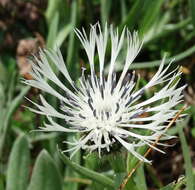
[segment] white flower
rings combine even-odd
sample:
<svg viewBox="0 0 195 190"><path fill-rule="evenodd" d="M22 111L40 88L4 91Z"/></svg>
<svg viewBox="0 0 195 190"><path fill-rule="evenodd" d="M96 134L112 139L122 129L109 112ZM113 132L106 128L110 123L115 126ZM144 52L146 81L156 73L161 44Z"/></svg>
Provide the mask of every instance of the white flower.
<svg viewBox="0 0 195 190"><path fill-rule="evenodd" d="M79 79L79 84L77 85L73 82L68 72L59 49L55 52L46 50L40 50L39 58L35 57L35 63L32 62L32 72L33 80L25 80L24 83L42 90L54 96L60 100L62 105L59 112L48 103L42 95L40 95L42 106L32 102L38 109L28 108L38 114L46 115L49 122L40 130L47 131L72 132L81 133L81 138L72 142L65 142L73 146L73 147L63 152L72 151L71 157L80 149L86 149L90 151L98 150L100 156L102 149L109 151L114 143L119 143L131 153L139 159L147 162L148 160L136 152L136 148L145 145L147 145L160 151L162 151L152 146L155 140L161 135L165 133L166 122L173 118L177 111L173 109L176 105L182 101L182 90L186 87L184 86L177 88L178 80L175 82L178 77L181 73L177 69L167 74L170 65L164 66L164 58L157 72L147 84L143 88L136 90L135 74L128 74L129 67L141 49L142 43L139 39L136 31L132 34L124 28L120 37L117 30L113 30L112 25L109 30L106 25L104 32L102 32L99 24L91 26L89 40L84 30L82 32L76 29L75 31L85 50L90 64L90 75L85 76L83 69L82 75ZM126 44L126 56L123 70L117 81L114 70L115 64L124 44ZM108 75L104 76L105 55L107 46L107 42L110 37L111 43L111 55ZM145 101L140 100L147 89L159 84L165 84L159 91ZM60 72L71 86L70 88L64 85L65 82L60 80L56 75L48 62L52 61ZM99 75L95 74L94 58L97 50L99 61ZM51 81L61 89L62 93L54 89L47 81ZM64 125L57 124L52 118L58 118L64 120ZM144 118L139 116L144 113L146 113Z"/></svg>

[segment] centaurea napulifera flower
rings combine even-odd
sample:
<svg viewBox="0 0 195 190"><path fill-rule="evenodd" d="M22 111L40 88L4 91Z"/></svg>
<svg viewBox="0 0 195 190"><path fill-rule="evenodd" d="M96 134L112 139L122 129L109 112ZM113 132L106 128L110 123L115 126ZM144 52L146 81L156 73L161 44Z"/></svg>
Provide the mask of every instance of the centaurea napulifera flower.
<svg viewBox="0 0 195 190"><path fill-rule="evenodd" d="M147 162L148 160L136 152L136 148L146 145L161 151L152 145L159 136L165 133L166 122L173 118L177 111L173 109L178 103L182 101L182 92L184 86L177 88L178 80L176 80L181 73L178 68L172 72L168 72L170 65L165 66L164 58L157 72L145 86L140 89L135 90L136 83L135 78L135 74L128 74L129 67L141 49L142 43L135 31L132 35L125 27L119 37L118 30L114 30L112 26L108 29L106 25L103 33L98 24L91 26L89 40L84 30L80 31L77 28L75 31L82 44L87 55L90 66L90 74L85 77L84 69L76 85L69 75L59 48L57 52L46 50L40 50L39 58L34 57L35 62L31 61L32 65L32 70L31 74L34 80L24 80L25 83L48 93L60 100L61 104L60 110L57 110L47 102L44 97L40 94L41 105L32 102L37 108L37 110L31 108L29 109L39 114L46 115L49 123L45 123L45 127L39 128L46 132L57 131L55 132L81 133L80 138L71 142L64 141L73 147L63 152L72 152L71 157L80 149L86 149L91 152L97 150L100 156L103 149L109 152L114 143L119 143L131 153L141 160ZM124 67L118 79L116 79L116 74L114 70L119 55L126 44L126 55ZM110 38L111 44L111 54L108 75L104 75L105 58L107 42ZM165 85L151 97L143 102L142 97L147 90L159 84ZM69 84L70 88L64 85L65 82L60 80L56 75L50 66L49 61L53 63ZM96 53L99 59L99 64L98 75L96 74L94 60ZM60 92L50 85L49 80L61 89ZM58 118L63 120L64 124L59 124L52 118ZM145 117L139 117L144 113Z"/></svg>

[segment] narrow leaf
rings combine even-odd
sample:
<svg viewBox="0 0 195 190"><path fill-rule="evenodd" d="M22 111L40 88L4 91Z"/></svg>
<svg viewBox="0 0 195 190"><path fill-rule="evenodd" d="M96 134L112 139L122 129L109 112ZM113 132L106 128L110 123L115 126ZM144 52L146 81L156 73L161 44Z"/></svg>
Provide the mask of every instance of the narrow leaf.
<svg viewBox="0 0 195 190"><path fill-rule="evenodd" d="M124 22L120 25L119 29L120 27L120 30L122 30L124 26L128 26L129 29L133 28L136 22L139 18L141 14L141 11L140 11L143 7L144 1L146 0L137 0L133 5L133 6L130 10L127 15L124 19Z"/></svg>
<svg viewBox="0 0 195 190"><path fill-rule="evenodd" d="M59 7L62 2L61 0L57 0L53 1L54 0L49 0L48 3L47 9L45 14L48 24L51 25L52 18L53 18L57 10L59 10Z"/></svg>
<svg viewBox="0 0 195 190"><path fill-rule="evenodd" d="M4 190L4 187L3 180L0 176L0 190Z"/></svg>
<svg viewBox="0 0 195 190"><path fill-rule="evenodd" d="M191 10L192 23L195 28L195 1L193 0L189 0L189 6Z"/></svg>
<svg viewBox="0 0 195 190"><path fill-rule="evenodd" d="M2 123L0 123L1 126L2 124L2 127L0 127L1 131L0 132L0 157L1 157L3 150L3 148L5 141L8 129L9 122L11 117L15 110L19 105L21 101L27 93L29 91L30 87L31 86L26 86L28 87L23 88L19 94L19 95L14 98L9 106L5 111L5 114L4 119Z"/></svg>
<svg viewBox="0 0 195 190"><path fill-rule="evenodd" d="M78 64L74 64L77 62L77 52L78 54L77 47L77 41L75 39L75 33L73 32L71 32L69 36L68 46L67 55L66 63L69 69L69 71L72 77L72 79L74 79L78 78L78 73L80 72L76 69L78 69ZM71 6L71 27L74 28L75 28L78 22L79 22L78 11L79 8L78 3L76 0L73 0ZM77 70L79 72L74 72Z"/></svg>
<svg viewBox="0 0 195 190"><path fill-rule="evenodd" d="M67 25L66 25L59 31L55 41L55 44L60 48L62 44L69 34L73 29L71 25L69 24Z"/></svg>
<svg viewBox="0 0 195 190"><path fill-rule="evenodd" d="M137 169L136 174L135 181L138 188L138 189L147 190L146 179L145 178L144 165L143 164Z"/></svg>
<svg viewBox="0 0 195 190"><path fill-rule="evenodd" d="M183 130L182 125L186 125L187 123L188 118L182 122L178 123L177 126L178 130L181 143L182 150L185 164L186 179L187 185L187 189L190 190L194 190L195 186L194 185L194 180L193 176L192 163L190 155L190 150L185 137Z"/></svg>
<svg viewBox="0 0 195 190"><path fill-rule="evenodd" d="M74 178L78 178L80 177L78 173L73 170L72 169L71 167L67 166L65 172L65 176L67 177ZM65 186L66 186L66 190L77 190L78 188L78 183L74 182L66 181ZM81 155L80 149L78 152L77 150L77 152L72 159L72 162L73 160L76 164L80 165ZM79 134L69 134L67 137L67 141L71 141L73 138L74 137L79 138ZM70 146L69 144L67 148L71 148L71 144Z"/></svg>
<svg viewBox="0 0 195 190"><path fill-rule="evenodd" d="M147 5L147 9L144 10L143 19L141 23L140 24L140 28L141 34L145 34L150 28L154 23L156 19L157 19L160 14L160 9L164 0L158 0L154 1L152 0L148 0Z"/></svg>
<svg viewBox="0 0 195 190"><path fill-rule="evenodd" d="M111 1L100 0L102 1L100 1L101 3L101 22L102 26L105 26L106 22L108 22L109 14L111 5Z"/></svg>
<svg viewBox="0 0 195 190"><path fill-rule="evenodd" d="M56 44L55 45L55 40L58 32L59 16L59 12L55 12L55 14L51 20L51 24L49 26L49 33L47 39L47 48L49 48L53 49Z"/></svg>
<svg viewBox="0 0 195 190"><path fill-rule="evenodd" d="M126 170L126 155L122 153L117 153L116 155L112 155L108 156L108 159L112 169L113 169L115 173L124 173Z"/></svg>
<svg viewBox="0 0 195 190"><path fill-rule="evenodd" d="M29 174L30 157L29 146L28 142L25 136L20 136L15 142L13 147L11 153L9 160L7 176L7 185L6 190L15 190L13 189L22 190L26 190L28 182Z"/></svg>
<svg viewBox="0 0 195 190"><path fill-rule="evenodd" d="M37 159L34 167L32 176L30 184L28 188L28 190L62 190L62 182L60 174L54 162L54 161L48 153L47 151L43 150L39 155Z"/></svg>

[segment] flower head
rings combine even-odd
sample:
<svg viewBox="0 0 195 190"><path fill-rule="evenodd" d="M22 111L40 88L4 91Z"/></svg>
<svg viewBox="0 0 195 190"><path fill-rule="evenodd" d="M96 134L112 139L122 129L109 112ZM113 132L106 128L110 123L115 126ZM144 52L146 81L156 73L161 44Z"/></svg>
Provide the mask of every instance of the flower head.
<svg viewBox="0 0 195 190"><path fill-rule="evenodd" d="M37 108L37 110L30 108L33 112L47 116L49 122L39 129L46 131L52 131L81 133L80 139L67 143L74 146L64 152L72 151L71 157L80 149L86 149L90 151L98 150L100 156L102 149L109 151L114 143L119 143L131 153L138 158L144 161L148 161L141 155L136 152L136 148L145 145L158 149L152 146L152 145L159 136L165 133L166 122L173 118L177 110L172 109L182 100L182 92L184 86L177 88L177 83L176 78L181 74L177 69L169 73L167 72L171 64L165 67L163 59L157 72L145 86L137 90L135 88L136 84L135 73L129 74L128 71L129 67L141 49L142 43L139 39L135 31L132 35L125 27L119 37L118 30L106 26L103 33L98 23L91 27L89 39L84 31L75 30L76 34L80 40L86 52L90 66L90 74L86 76L84 69L77 85L71 78L68 72L59 49L56 52L47 50L40 50L39 58L35 57L35 62L32 62L32 70L31 74L34 80L25 80L24 83L40 89L54 96L60 100L61 104L61 108L57 110L48 103L44 97L40 94L41 105L32 102ZM126 44L126 56L123 70L118 79L116 79L116 75L114 69L117 60L125 44ZM105 57L108 39L111 39L111 54L108 75L104 76L104 71ZM165 85L151 97L144 101L141 100L144 93L150 88L159 84ZM58 78L50 66L49 61L53 62L59 71L66 79L70 87L65 86L63 81ZM94 59L97 50L99 61L98 75L96 75ZM60 125L52 119L57 118L64 120L64 125ZM63 93L61 93L47 82L50 81L60 88ZM144 118L139 116L144 113L146 113Z"/></svg>

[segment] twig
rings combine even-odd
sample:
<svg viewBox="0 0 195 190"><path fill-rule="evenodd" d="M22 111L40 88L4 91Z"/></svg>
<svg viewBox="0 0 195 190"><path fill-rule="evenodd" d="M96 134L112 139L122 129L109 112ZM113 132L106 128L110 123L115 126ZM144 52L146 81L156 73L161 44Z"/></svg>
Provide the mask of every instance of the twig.
<svg viewBox="0 0 195 190"><path fill-rule="evenodd" d="M136 170L143 162L143 160L139 160L139 161L136 165L128 174L123 181L118 190L123 190L126 185L128 181ZM168 130L179 117L181 113L185 110L187 106L185 104L177 113L175 116L168 125L165 130L166 131ZM156 146L158 142L163 135L163 134L159 135L158 137L152 145L152 146ZM151 146L146 152L144 155L144 157L147 157L150 152L151 152L152 148Z"/></svg>

